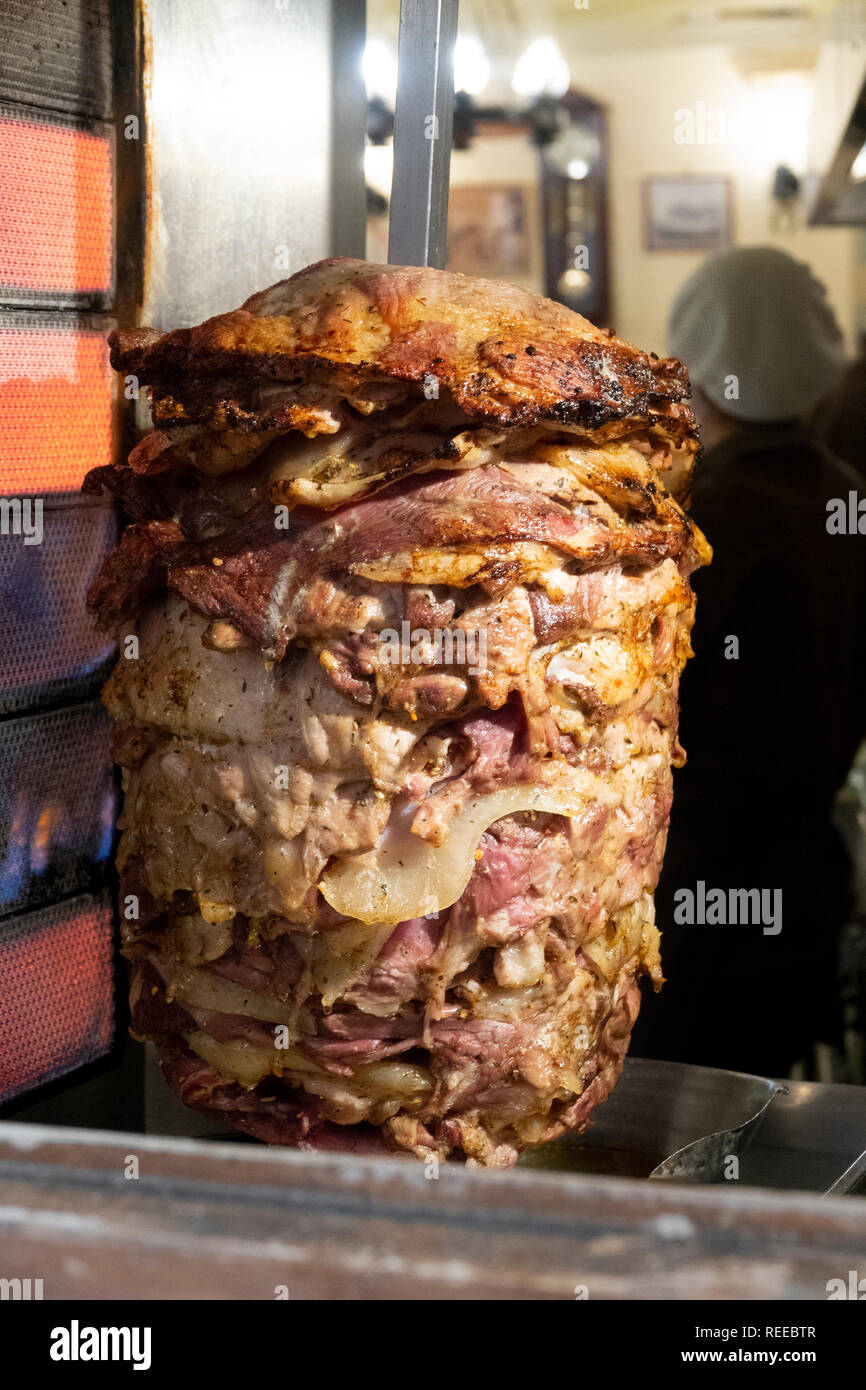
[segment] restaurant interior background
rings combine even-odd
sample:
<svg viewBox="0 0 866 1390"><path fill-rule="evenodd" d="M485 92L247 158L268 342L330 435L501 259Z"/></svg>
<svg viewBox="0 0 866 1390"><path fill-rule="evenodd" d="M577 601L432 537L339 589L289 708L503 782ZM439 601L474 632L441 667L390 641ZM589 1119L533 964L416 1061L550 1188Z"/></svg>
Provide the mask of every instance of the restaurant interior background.
<svg viewBox="0 0 866 1390"><path fill-rule="evenodd" d="M462 0L454 85L465 94L458 103L449 218L450 269L523 281L563 299L647 349L664 352L666 318L675 293L708 252L726 245L778 245L809 264L827 288L851 352L866 328L866 234L860 228L809 226L810 211L866 71L866 6L855 0L744 4L710 0ZM381 209L389 191L399 5L396 0L369 0L365 73L371 105L367 152L367 182L375 210ZM569 185L573 225L552 198L545 218L544 176L552 172ZM368 256L386 260L386 214L374 211L368 226ZM551 238L559 276L545 276L544 238ZM610 285L600 304L589 282L598 274ZM568 263L582 245L590 265ZM866 177L865 158L852 175ZM574 107L570 124L562 108Z"/></svg>
<svg viewBox="0 0 866 1390"><path fill-rule="evenodd" d="M866 124L858 125L857 102L866 74L866 6L854 0L740 3L711 0L462 0L455 60L457 100L448 229L449 269L528 284L649 350L667 353L667 317L678 290L707 256L731 246L776 246L808 265L826 288L852 359L866 342L866 227L858 199L866 189ZM866 757L862 747L835 811L854 863L856 904L842 946L842 983L847 1025L844 1053L822 1045L791 1074L825 1080L864 1081L864 1003L866 992ZM367 256L386 261L399 12L398 0L369 0L364 68L369 104L366 162L368 205ZM864 148L850 165L851 140Z"/></svg>

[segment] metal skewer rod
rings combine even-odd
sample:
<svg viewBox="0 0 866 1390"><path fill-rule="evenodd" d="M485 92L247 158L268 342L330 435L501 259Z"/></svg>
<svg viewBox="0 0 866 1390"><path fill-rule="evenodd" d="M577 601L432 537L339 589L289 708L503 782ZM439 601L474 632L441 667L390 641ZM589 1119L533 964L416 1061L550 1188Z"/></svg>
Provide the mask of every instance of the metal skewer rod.
<svg viewBox="0 0 866 1390"><path fill-rule="evenodd" d="M398 83L395 113L394 146L388 261L398 265L427 265L443 269L447 259L447 217L454 102L453 57L457 29L458 0L401 0L398 53Z"/></svg>

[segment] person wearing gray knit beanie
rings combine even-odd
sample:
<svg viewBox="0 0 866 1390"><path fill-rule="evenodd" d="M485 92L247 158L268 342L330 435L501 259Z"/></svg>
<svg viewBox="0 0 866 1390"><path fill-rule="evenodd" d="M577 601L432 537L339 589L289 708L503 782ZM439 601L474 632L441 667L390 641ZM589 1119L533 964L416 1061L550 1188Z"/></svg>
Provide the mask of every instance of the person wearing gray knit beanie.
<svg viewBox="0 0 866 1390"><path fill-rule="evenodd" d="M633 1053L783 1077L819 1041L838 1043L841 1035L837 943L850 906L850 860L832 821L832 804L866 728L866 539L827 523L863 480L814 440L805 421L842 369L842 338L824 290L806 266L774 249L741 248L708 261L689 278L676 298L670 318L670 347L688 366L703 447L695 469L691 513L714 549L713 563L693 577L698 606L692 640L695 655L682 678L680 735L688 760L676 777L665 865L655 898L668 983L652 1006L642 1009L631 1047ZM703 915L683 909L710 900L725 907Z"/></svg>
<svg viewBox="0 0 866 1390"><path fill-rule="evenodd" d="M690 276L677 295L670 314L668 334L671 351L686 363L693 386L720 412L742 422L774 422L805 418L817 402L833 388L844 367L843 337L824 288L807 266L780 250L767 247L741 247L707 260Z"/></svg>

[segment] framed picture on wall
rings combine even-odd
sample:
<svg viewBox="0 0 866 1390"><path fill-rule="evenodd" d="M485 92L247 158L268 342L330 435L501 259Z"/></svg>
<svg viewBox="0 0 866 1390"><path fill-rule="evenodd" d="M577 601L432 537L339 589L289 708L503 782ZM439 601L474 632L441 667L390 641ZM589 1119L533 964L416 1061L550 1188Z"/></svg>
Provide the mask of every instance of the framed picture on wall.
<svg viewBox="0 0 866 1390"><path fill-rule="evenodd" d="M690 251L710 252L724 250L731 243L733 227L733 191L731 179L725 176L652 176L643 180L642 192L644 247L650 251Z"/></svg>
<svg viewBox="0 0 866 1390"><path fill-rule="evenodd" d="M451 185L449 201L448 244L448 270L489 278L528 280L532 275L538 252L537 212L534 189L523 186Z"/></svg>

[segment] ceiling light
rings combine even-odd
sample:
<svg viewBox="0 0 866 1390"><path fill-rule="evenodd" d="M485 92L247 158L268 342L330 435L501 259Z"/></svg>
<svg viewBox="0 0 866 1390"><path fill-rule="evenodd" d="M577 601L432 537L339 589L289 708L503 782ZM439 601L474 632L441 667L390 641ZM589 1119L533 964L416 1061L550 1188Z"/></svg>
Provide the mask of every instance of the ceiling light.
<svg viewBox="0 0 866 1390"><path fill-rule="evenodd" d="M393 45L381 38L370 38L365 46L362 61L362 70L368 97L377 97L393 106L397 87L397 56Z"/></svg>
<svg viewBox="0 0 866 1390"><path fill-rule="evenodd" d="M478 96L488 84L491 67L485 48L480 38L473 35L459 35L456 40L454 55L454 83L456 91L463 91L472 96Z"/></svg>
<svg viewBox="0 0 866 1390"><path fill-rule="evenodd" d="M518 95L534 97L544 94L560 97L569 89L570 75L568 65L556 40L552 37L542 37L532 41L518 60L515 68L512 83L513 88Z"/></svg>

